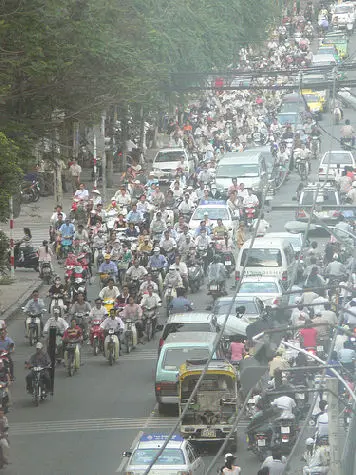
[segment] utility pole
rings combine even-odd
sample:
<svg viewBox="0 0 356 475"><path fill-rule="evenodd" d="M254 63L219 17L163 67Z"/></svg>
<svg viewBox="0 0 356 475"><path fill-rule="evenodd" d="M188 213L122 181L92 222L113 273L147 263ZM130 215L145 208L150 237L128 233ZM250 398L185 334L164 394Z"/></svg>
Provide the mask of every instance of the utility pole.
<svg viewBox="0 0 356 475"><path fill-rule="evenodd" d="M105 125L106 115L105 111L104 111L101 117L101 131L103 147L102 154L102 188L103 186L102 195L103 203L107 202L106 201L107 183L106 162L105 140Z"/></svg>
<svg viewBox="0 0 356 475"><path fill-rule="evenodd" d="M339 435L339 416L338 393L338 382L337 378L326 378L326 388L328 392L328 425L329 435L330 457L330 467L329 467L331 475L341 475L341 462L340 458Z"/></svg>

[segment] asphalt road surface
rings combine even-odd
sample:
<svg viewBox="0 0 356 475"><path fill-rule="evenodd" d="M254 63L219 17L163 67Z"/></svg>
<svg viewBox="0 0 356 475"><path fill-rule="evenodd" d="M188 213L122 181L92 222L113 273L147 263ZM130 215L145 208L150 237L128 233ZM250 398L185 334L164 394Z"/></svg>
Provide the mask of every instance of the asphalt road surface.
<svg viewBox="0 0 356 475"><path fill-rule="evenodd" d="M90 346L85 345L82 350L83 365L74 377L68 377L63 367L56 369L55 394L37 408L33 407L31 396L25 393L25 374L24 363L34 351L24 337L24 316L20 310L9 325L9 334L16 341L15 362L15 382L12 389L13 406L9 414L11 445L11 465L3 471L4 475L63 475L74 474L79 475L114 474L120 468L122 451L129 449L140 431L169 432L178 415L159 416L154 395L154 373L157 350L157 340L136 348L130 355L124 356L111 368L102 355L93 357ZM245 433L246 421L239 426L239 445L237 453L237 462L243 469L244 475L256 475L260 464L255 456L246 450ZM287 210L265 213L265 217L272 225L271 231L284 231L284 223L294 219L294 211ZM290 202L300 181L295 171L274 198L280 203ZM191 296L197 310L204 310L210 301L203 287L200 292ZM322 142L323 151L340 148L337 143L324 136ZM96 281L89 289L89 300L93 301L97 295L99 287ZM324 114L322 126L331 133L330 114ZM345 117L356 123L356 113L350 109L345 109ZM210 463L215 449L203 455L206 465ZM354 37L351 41L351 55L356 49L356 43ZM317 171L318 163L313 162L313 175ZM333 133L339 138L339 127L335 127Z"/></svg>

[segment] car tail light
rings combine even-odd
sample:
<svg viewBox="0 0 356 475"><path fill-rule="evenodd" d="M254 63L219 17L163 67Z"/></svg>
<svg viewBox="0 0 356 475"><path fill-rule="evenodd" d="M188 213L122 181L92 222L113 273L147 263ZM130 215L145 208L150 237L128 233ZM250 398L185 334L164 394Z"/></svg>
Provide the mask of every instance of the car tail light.
<svg viewBox="0 0 356 475"><path fill-rule="evenodd" d="M333 217L338 217L342 214L337 210L335 210L333 213Z"/></svg>
<svg viewBox="0 0 356 475"><path fill-rule="evenodd" d="M319 173L321 173L325 170L323 168L319 168Z"/></svg>
<svg viewBox="0 0 356 475"><path fill-rule="evenodd" d="M287 281L287 271L283 271L282 276L282 281Z"/></svg>
<svg viewBox="0 0 356 475"><path fill-rule="evenodd" d="M305 211L303 210L298 210L297 213L297 218L302 218L306 217Z"/></svg>
<svg viewBox="0 0 356 475"><path fill-rule="evenodd" d="M279 298L277 298L271 303L274 305L279 305L280 303L280 302Z"/></svg>
<svg viewBox="0 0 356 475"><path fill-rule="evenodd" d="M239 281L241 277L240 272L241 271L236 271L235 274L235 280L238 281Z"/></svg>
<svg viewBox="0 0 356 475"><path fill-rule="evenodd" d="M159 348L161 348L164 344L165 340L162 338L160 338L159 341Z"/></svg>
<svg viewBox="0 0 356 475"><path fill-rule="evenodd" d="M156 393L160 393L162 391L166 390L170 390L176 388L176 383L174 382L161 382L155 384L155 389Z"/></svg>
<svg viewBox="0 0 356 475"><path fill-rule="evenodd" d="M190 470L186 471L180 471L176 473L179 475L193 475L193 472Z"/></svg>

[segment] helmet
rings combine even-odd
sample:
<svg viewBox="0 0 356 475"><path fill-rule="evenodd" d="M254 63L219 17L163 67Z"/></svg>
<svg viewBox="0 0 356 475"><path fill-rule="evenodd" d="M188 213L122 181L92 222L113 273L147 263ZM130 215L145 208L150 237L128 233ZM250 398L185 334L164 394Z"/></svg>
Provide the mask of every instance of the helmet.
<svg viewBox="0 0 356 475"><path fill-rule="evenodd" d="M306 439L305 444L311 446L309 445L314 445L314 441L315 442L313 438L310 437Z"/></svg>
<svg viewBox="0 0 356 475"><path fill-rule="evenodd" d="M42 349L43 348L43 344L41 342L37 342L36 347L36 349Z"/></svg>
<svg viewBox="0 0 356 475"><path fill-rule="evenodd" d="M153 250L153 252L160 252L160 248L159 247L155 247Z"/></svg>
<svg viewBox="0 0 356 475"><path fill-rule="evenodd" d="M105 254L104 257L104 259L111 259L111 258L110 254Z"/></svg>
<svg viewBox="0 0 356 475"><path fill-rule="evenodd" d="M173 271L171 272L176 271L176 266L175 265L171 265L169 268L169 271Z"/></svg>
<svg viewBox="0 0 356 475"><path fill-rule="evenodd" d="M227 453L226 455L225 453L225 461L229 460L234 459L237 457L235 456L231 453Z"/></svg>

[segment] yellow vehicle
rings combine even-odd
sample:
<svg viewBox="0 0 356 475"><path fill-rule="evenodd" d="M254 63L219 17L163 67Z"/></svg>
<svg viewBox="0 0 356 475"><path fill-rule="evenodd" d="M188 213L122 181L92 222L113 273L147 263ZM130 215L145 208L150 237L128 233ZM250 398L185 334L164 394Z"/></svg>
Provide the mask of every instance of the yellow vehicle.
<svg viewBox="0 0 356 475"><path fill-rule="evenodd" d="M309 108L310 112L318 119L322 118L321 117L322 112L324 112L324 106L325 102L323 101L322 100L321 96L319 95L315 92L316 93L303 93L303 96L306 103Z"/></svg>
<svg viewBox="0 0 356 475"><path fill-rule="evenodd" d="M108 299L103 301L103 305L106 309L109 315L110 310L113 308L114 308L115 301L112 299Z"/></svg>
<svg viewBox="0 0 356 475"><path fill-rule="evenodd" d="M327 90L314 90L308 85L317 84L326 80L326 77L322 74L307 74L303 75L302 82L302 88L301 92L303 96L308 95L317 95L320 99L320 101L323 105L323 111L325 111L327 107L328 97L329 99L329 94ZM314 97L310 99L315 99ZM309 102L314 102L313 100Z"/></svg>
<svg viewBox="0 0 356 475"><path fill-rule="evenodd" d="M225 440L230 431L238 409L238 380L236 370L227 360L214 360L209 363L207 371L197 393L194 398L180 424L180 433L184 437L198 441L211 442ZM179 369L178 381L179 415L181 416L193 391L206 363L206 360L188 360ZM236 433L230 439L233 445L235 444Z"/></svg>

